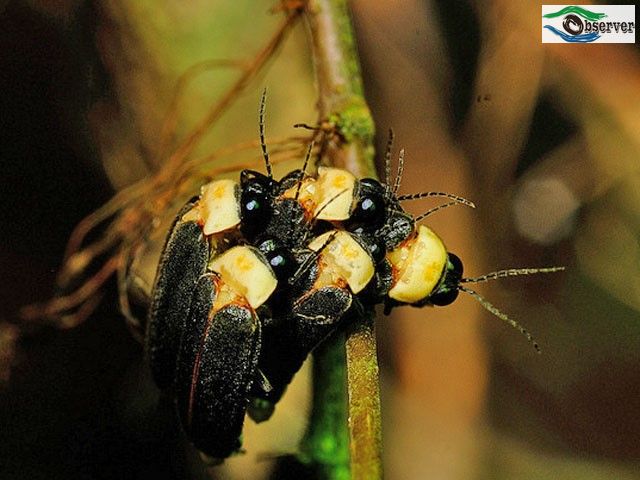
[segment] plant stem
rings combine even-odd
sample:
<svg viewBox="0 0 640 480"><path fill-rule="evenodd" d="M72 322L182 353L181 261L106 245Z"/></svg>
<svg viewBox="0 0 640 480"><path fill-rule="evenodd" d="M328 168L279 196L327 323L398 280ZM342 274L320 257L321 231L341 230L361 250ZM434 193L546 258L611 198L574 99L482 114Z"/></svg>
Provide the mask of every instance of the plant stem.
<svg viewBox="0 0 640 480"><path fill-rule="evenodd" d="M333 165L347 169L359 177L376 176L373 161L373 147L374 125L363 95L363 89L354 37L345 0L310 0L307 9L307 19L312 42L312 50L319 90L318 106L320 118L331 122L346 141L329 145L328 158Z"/></svg>
<svg viewBox="0 0 640 480"><path fill-rule="evenodd" d="M314 357L314 391L311 424L301 448L319 468L323 478L350 478L375 480L382 477L381 446L381 423L377 357L373 315L370 311L353 320L347 329L346 352L343 335L335 335L316 351ZM359 177L374 177L373 148L374 125L363 95L363 90L354 36L345 0L310 0L306 11L319 90L319 108L320 120L330 122L344 141L327 144L326 154L330 164L347 169ZM346 449L344 422L347 417L345 410L345 376L348 384L348 416L349 454ZM328 445L333 453L328 459L324 447ZM340 465L346 462L349 457L349 469Z"/></svg>
<svg viewBox="0 0 640 480"><path fill-rule="evenodd" d="M349 439L347 427L346 395L345 388L346 383L345 360L345 337L343 332L338 332L320 345L314 352L313 373L313 404L309 426L301 445L301 459L303 463L310 464L319 478L335 480L348 480L350 476L349 453Z"/></svg>

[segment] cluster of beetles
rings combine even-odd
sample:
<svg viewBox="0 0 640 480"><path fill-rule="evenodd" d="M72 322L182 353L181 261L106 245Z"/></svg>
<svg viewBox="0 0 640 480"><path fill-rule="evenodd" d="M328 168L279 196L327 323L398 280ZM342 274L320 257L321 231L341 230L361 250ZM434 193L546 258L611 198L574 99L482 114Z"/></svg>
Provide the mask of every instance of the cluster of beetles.
<svg viewBox="0 0 640 480"><path fill-rule="evenodd" d="M173 396L182 426L194 446L212 460L222 460L240 450L242 428L246 412L254 421L268 420L286 388L310 352L337 329L376 304L384 304L386 314L395 306L449 305L462 290L484 300L462 283L515 274L554 271L558 269L526 269L497 272L477 279L464 279L461 259L447 251L441 239L402 208L401 201L427 196L449 196L456 203L465 203L461 198L436 192L399 196L400 170L393 185L370 178L358 179L346 170L321 166L313 176L306 172L309 153L303 167L275 181L264 142L264 103L261 108L260 132L267 174L249 170L241 171L239 182L229 179L216 180L203 186L199 196L192 198L179 212L167 238L156 276L147 326L147 353L153 378L159 388ZM483 305L521 330L530 339L529 334L485 301Z"/></svg>

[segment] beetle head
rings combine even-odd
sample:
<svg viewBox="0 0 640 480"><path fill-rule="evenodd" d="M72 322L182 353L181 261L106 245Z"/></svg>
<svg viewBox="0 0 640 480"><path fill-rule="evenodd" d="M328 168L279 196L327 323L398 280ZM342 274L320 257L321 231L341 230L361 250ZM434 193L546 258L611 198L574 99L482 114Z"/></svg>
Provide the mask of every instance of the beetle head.
<svg viewBox="0 0 640 480"><path fill-rule="evenodd" d="M436 287L431 295L425 299L428 303L438 306L445 306L451 304L458 296L460 283L462 278L463 266L462 261L454 254L447 252L447 263L443 272L440 284Z"/></svg>
<svg viewBox="0 0 640 480"><path fill-rule="evenodd" d="M271 205L274 192L277 187L277 183L273 179L258 172L250 170L243 170L241 173L241 191L240 206L242 221L241 228L244 235L248 238L253 239L259 232L263 231L272 214L272 210Z"/></svg>

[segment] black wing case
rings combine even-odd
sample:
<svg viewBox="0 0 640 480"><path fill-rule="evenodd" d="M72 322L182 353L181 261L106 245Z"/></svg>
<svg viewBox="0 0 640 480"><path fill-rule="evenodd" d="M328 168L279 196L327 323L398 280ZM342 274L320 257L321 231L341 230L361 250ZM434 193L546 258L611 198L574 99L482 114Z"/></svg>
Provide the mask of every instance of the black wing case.
<svg viewBox="0 0 640 480"><path fill-rule="evenodd" d="M252 392L257 396L275 404L279 401L289 383L301 367L308 354L327 337L336 330L347 312L352 306L353 296L348 290L332 286L327 286L307 293L293 303L293 309L288 318L283 322L277 322L265 328L263 345L260 360L259 367L273 388L269 392L259 390Z"/></svg>
<svg viewBox="0 0 640 480"><path fill-rule="evenodd" d="M199 225L195 222L182 222L181 217L194 206L194 201L184 206L178 214L167 239L158 268L149 311L147 331L147 352L153 377L159 388L164 389L172 387L175 377L178 346L193 294L193 290L199 278L205 273L209 255L209 245Z"/></svg>
<svg viewBox="0 0 640 480"><path fill-rule="evenodd" d="M177 408L186 433L196 447L211 457L223 460L241 447L240 438L251 385L255 376L261 341L261 327L255 312L248 306L229 304L216 311L214 305L219 280L214 273L201 278L196 287L180 349L176 382Z"/></svg>

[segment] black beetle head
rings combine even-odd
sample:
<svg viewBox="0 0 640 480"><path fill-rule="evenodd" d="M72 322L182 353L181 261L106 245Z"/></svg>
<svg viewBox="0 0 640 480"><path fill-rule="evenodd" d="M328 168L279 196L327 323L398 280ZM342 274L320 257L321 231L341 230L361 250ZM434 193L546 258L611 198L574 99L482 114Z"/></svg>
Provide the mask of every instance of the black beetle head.
<svg viewBox="0 0 640 480"><path fill-rule="evenodd" d="M267 237L261 239L258 244L258 248L264 256L277 278L279 283L282 282L286 283L289 278L296 272L298 266L294 257L290 250L280 241L274 237Z"/></svg>
<svg viewBox="0 0 640 480"><path fill-rule="evenodd" d="M350 217L350 227L355 228L359 228L369 232L373 231L383 225L386 219L386 212L387 202L385 189L379 181L370 178L366 178L359 181L358 201Z"/></svg>
<svg viewBox="0 0 640 480"><path fill-rule="evenodd" d="M428 298L428 302L433 305L440 306L445 306L451 304L457 297L459 293L458 287L462 278L463 268L462 261L454 254L448 252L447 259L447 264L444 271L442 280L431 295Z"/></svg>
<svg viewBox="0 0 640 480"><path fill-rule="evenodd" d="M241 174L241 191L240 206L242 223L241 224L242 233L247 237L252 239L263 230L269 221L272 214L272 208L271 208L273 193L277 186L277 182L261 173L249 170L243 170Z"/></svg>

